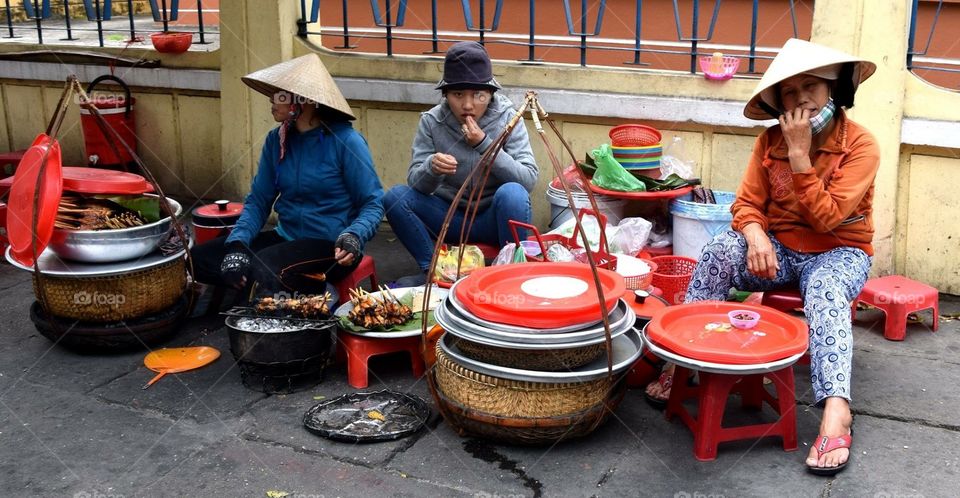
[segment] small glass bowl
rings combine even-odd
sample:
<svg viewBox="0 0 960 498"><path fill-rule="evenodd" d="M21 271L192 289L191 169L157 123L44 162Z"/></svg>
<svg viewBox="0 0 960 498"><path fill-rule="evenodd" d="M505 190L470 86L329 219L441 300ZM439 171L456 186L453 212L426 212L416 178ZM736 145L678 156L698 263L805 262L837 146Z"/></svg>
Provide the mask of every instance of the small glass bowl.
<svg viewBox="0 0 960 498"><path fill-rule="evenodd" d="M728 317L730 321L731 325L739 329L750 329L754 327L758 324L760 318L760 314L754 311L746 310L733 310L728 313Z"/></svg>

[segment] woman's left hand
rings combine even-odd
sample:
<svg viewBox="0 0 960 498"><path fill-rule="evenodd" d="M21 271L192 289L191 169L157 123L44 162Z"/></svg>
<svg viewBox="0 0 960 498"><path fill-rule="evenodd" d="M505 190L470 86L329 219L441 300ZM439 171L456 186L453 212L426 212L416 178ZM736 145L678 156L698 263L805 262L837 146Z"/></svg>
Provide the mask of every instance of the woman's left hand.
<svg viewBox="0 0 960 498"><path fill-rule="evenodd" d="M486 134L479 126L472 116L466 116L465 121L461 127L461 131L464 135L464 139L470 147L475 147L479 144L486 138Z"/></svg>
<svg viewBox="0 0 960 498"><path fill-rule="evenodd" d="M784 113L779 119L783 136L788 146L788 153L791 159L795 158L809 157L810 152L812 145L812 133L810 123L810 111L798 107L792 111Z"/></svg>
<svg viewBox="0 0 960 498"><path fill-rule="evenodd" d="M345 232L338 237L335 246L334 256L338 264L344 266L348 266L362 255L359 238L355 235L349 232Z"/></svg>

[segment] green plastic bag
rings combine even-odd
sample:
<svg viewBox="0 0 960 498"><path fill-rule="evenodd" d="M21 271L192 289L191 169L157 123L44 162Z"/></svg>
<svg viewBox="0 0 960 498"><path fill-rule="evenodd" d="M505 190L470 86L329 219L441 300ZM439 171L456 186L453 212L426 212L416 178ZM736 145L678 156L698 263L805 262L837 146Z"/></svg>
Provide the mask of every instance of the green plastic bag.
<svg viewBox="0 0 960 498"><path fill-rule="evenodd" d="M592 153L596 166L596 171L593 176L592 183L597 186L607 190L627 192L642 192L647 190L645 184L639 180L624 168L613 158L610 144L603 144L598 148L593 150Z"/></svg>

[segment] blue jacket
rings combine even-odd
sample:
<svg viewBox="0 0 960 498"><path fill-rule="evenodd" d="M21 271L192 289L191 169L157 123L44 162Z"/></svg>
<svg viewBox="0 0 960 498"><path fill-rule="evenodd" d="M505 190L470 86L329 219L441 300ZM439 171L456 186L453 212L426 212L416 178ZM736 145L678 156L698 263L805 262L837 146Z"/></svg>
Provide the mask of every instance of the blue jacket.
<svg viewBox="0 0 960 498"><path fill-rule="evenodd" d="M503 131L516 111L509 99L497 92L486 111L478 120L478 126L486 132L486 138L475 147L469 146L463 139L460 124L444 99L442 103L422 114L412 148L412 157L408 172L408 184L421 193L432 194L450 203L483 154ZM479 210L489 206L498 187L509 182L519 183L530 193L536 185L539 171L534 158L526 128L522 120L516 125L500 153L496 156L479 202ZM458 166L455 175L438 175L432 171L432 158L437 151L452 155L457 159ZM459 208L465 208L469 189L460 200Z"/></svg>
<svg viewBox="0 0 960 498"><path fill-rule="evenodd" d="M279 127L269 132L262 150L257 173L245 201L241 216L226 242L240 241L248 245L263 227L272 208L277 212L279 220L277 232L288 240L313 239L335 241L341 233L349 232L358 236L363 244L374 236L384 214L382 202L383 190L375 170L367 142L348 122L337 122L326 128L322 126L300 134L292 127L288 135L284 160L278 164L279 152Z"/></svg>

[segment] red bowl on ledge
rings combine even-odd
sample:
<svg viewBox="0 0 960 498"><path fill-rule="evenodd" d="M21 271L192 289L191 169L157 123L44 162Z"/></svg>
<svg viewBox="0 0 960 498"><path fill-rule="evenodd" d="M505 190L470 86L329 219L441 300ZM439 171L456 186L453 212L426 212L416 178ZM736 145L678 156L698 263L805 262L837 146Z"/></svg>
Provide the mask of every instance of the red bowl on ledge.
<svg viewBox="0 0 960 498"><path fill-rule="evenodd" d="M154 47L158 52L165 53L182 53L187 51L192 43L193 33L181 32L165 32L161 33L156 33L151 35L151 41Z"/></svg>

